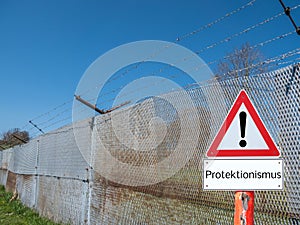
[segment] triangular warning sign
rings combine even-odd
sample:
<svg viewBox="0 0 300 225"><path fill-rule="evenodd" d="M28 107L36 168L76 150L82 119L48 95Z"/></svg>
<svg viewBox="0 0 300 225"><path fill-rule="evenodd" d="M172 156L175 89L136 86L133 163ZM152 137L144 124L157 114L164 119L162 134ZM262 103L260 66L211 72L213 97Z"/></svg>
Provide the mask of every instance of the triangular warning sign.
<svg viewBox="0 0 300 225"><path fill-rule="evenodd" d="M221 127L207 152L207 157L247 157L280 156L280 153L264 125L256 110L245 91L243 89L239 94Z"/></svg>

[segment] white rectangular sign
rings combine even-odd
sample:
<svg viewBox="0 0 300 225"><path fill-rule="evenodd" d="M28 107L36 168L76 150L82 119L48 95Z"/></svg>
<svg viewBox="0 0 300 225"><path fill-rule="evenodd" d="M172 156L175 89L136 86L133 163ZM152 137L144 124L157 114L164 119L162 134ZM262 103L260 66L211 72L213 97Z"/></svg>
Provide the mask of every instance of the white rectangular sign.
<svg viewBox="0 0 300 225"><path fill-rule="evenodd" d="M279 190L283 189L283 166L282 159L204 159L203 190Z"/></svg>

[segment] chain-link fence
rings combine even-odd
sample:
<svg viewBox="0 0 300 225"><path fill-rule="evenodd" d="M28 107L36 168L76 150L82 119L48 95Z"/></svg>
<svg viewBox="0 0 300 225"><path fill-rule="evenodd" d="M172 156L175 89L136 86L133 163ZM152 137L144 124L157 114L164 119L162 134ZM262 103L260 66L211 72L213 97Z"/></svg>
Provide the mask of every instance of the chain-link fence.
<svg viewBox="0 0 300 225"><path fill-rule="evenodd" d="M165 98L158 96L128 108L86 120L41 136L24 145L0 152L0 182L10 190L17 190L20 198L26 205L36 209L39 213L56 221L74 224L233 224L234 191L202 191L202 167L201 163L209 145L225 117L227 112L241 89L246 90L272 137L281 151L281 155L284 160L284 189L280 191L255 191L255 224L300 224L300 138L300 66L290 66L279 70L255 76L234 78L220 81L214 80L190 88L187 92L196 106L199 117L195 119L188 108L175 109ZM168 160L176 149L180 154L190 151L189 147L196 131L198 139L197 144L191 155L179 155L188 159L184 166L171 176L165 176L179 159ZM225 108L211 107L206 96L214 96L214 102L225 102ZM182 119L187 122L192 121L187 131L191 134L182 140L181 132L183 128ZM129 185L142 180L151 180L155 175L159 181L148 185ZM166 94L180 103L181 99L181 91ZM224 94L220 96L214 92L216 85L220 86ZM116 164L112 163L110 156L122 163ZM106 179L107 175L115 176L114 180ZM127 114L129 123L122 123ZM136 138L130 143L130 134ZM128 172L125 165L131 165ZM74 128L79 135L74 136ZM154 117L161 118L153 122ZM104 154L104 147L109 154ZM145 140L150 136L151 142Z"/></svg>

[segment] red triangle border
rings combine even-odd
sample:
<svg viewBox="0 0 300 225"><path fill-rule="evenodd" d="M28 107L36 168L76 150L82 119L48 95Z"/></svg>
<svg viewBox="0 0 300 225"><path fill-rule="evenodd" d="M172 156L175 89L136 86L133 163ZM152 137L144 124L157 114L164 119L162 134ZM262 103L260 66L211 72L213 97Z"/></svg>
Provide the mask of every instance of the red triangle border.
<svg viewBox="0 0 300 225"><path fill-rule="evenodd" d="M220 129L214 139L209 149L206 153L207 157L279 157L280 153L270 135L269 134L255 108L249 98L245 90L241 90L233 105L223 123ZM254 122L262 136L267 145L269 149L254 149L249 150L245 149L246 150L237 149L227 150L216 150L224 137L226 133L237 113L243 102Z"/></svg>

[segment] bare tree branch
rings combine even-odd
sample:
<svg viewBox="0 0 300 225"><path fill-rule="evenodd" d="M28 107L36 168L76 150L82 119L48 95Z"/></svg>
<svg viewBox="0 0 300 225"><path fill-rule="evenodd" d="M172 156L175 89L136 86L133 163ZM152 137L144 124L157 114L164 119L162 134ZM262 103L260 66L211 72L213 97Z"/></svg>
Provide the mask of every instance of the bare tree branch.
<svg viewBox="0 0 300 225"><path fill-rule="evenodd" d="M225 56L223 60L220 61L217 68L217 72L216 77L221 80L233 77L250 76L265 72L267 71L267 67L264 65L257 66L253 66L263 61L263 56L261 52L257 49L252 48L249 43L245 43L241 48L234 49L233 51Z"/></svg>
<svg viewBox="0 0 300 225"><path fill-rule="evenodd" d="M22 131L18 128L14 128L2 133L0 141L0 145L2 149L4 149L12 147L16 145L24 144L24 143L29 141L30 140L29 133L26 131Z"/></svg>

